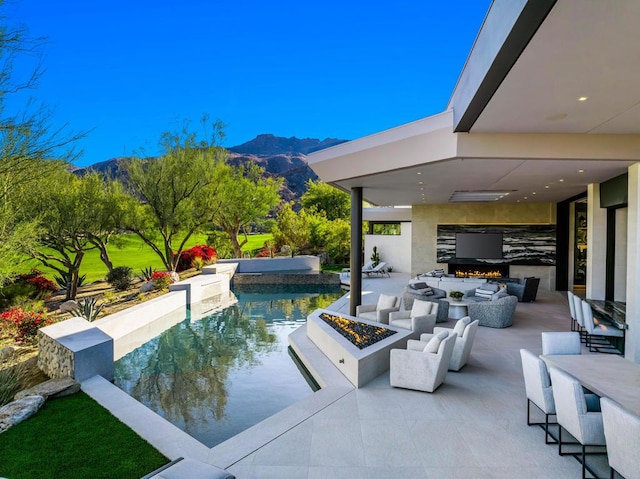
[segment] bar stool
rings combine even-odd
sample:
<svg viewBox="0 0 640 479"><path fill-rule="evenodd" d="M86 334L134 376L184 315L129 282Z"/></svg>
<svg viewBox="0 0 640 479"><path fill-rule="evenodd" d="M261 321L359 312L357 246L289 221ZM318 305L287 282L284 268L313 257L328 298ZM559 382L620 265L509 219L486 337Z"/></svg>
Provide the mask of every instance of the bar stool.
<svg viewBox="0 0 640 479"><path fill-rule="evenodd" d="M620 354L624 355L624 330L620 330L612 324L607 324L603 321L596 323L593 314L591 306L588 302L583 300L581 305L583 320L586 332L586 344L590 352L599 352L613 354ZM617 344L622 338L622 345L620 350L608 341L608 339L615 339ZM595 336L596 342L592 341Z"/></svg>

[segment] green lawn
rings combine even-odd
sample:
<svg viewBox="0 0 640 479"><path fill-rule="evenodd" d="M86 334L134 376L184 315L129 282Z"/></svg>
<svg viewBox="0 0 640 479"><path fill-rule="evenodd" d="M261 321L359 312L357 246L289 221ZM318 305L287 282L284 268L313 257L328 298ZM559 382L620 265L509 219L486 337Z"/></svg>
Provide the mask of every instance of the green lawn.
<svg viewBox="0 0 640 479"><path fill-rule="evenodd" d="M0 435L0 476L12 479L73 479L100 478L138 479L170 461L105 409L84 393L81 392L64 398L49 400L35 416L11 428Z"/></svg>
<svg viewBox="0 0 640 479"><path fill-rule="evenodd" d="M114 266L128 266L134 269L134 274L138 274L142 268L151 267L162 271L164 268L160 259L137 235L128 234L119 236L122 244L121 249L111 244L109 251ZM84 256L81 268L81 274L86 274L86 282L91 282L103 279L108 271L99 257L99 253L95 250L91 250ZM273 239L271 234L249 235L249 241L243 248L243 252L255 250L262 247L265 241ZM45 267L39 262L35 260L30 260L25 263L23 270L28 271L34 267L42 271L51 279L58 274L53 270ZM198 234L192 236L187 243L187 248L200 244L206 244L206 234Z"/></svg>

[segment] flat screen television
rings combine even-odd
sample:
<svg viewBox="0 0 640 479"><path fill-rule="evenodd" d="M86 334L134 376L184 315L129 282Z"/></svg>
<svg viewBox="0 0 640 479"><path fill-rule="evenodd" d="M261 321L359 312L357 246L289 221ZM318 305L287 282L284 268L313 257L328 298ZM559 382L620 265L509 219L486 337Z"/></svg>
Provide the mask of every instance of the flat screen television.
<svg viewBox="0 0 640 479"><path fill-rule="evenodd" d="M456 259L503 259L503 237L502 233L456 233L456 248L455 253Z"/></svg>

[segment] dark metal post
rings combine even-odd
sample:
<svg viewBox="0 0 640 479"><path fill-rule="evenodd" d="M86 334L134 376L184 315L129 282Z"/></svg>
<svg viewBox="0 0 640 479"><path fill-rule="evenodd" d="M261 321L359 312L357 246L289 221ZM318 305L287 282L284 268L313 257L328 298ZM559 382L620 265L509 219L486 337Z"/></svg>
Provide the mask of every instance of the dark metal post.
<svg viewBox="0 0 640 479"><path fill-rule="evenodd" d="M363 221L362 198L362 187L353 187L351 190L351 230L350 263L350 316L356 316L356 307L361 304L362 286L362 257L363 253L362 248L362 225Z"/></svg>

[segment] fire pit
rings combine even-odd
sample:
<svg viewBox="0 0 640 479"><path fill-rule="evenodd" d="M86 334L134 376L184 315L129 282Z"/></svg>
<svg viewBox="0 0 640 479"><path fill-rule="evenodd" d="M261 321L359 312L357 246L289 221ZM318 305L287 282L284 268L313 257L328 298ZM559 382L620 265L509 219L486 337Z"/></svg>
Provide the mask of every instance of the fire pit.
<svg viewBox="0 0 640 479"><path fill-rule="evenodd" d="M322 313L318 316L358 348L363 349L376 343L396 333L396 331L381 327L372 325L358 321L355 321L344 317L326 313Z"/></svg>
<svg viewBox="0 0 640 479"><path fill-rule="evenodd" d="M407 339L413 335L411 331L377 323L326 310L316 310L307 317L307 336L356 387L360 387L389 369L389 356L391 348L405 348Z"/></svg>

